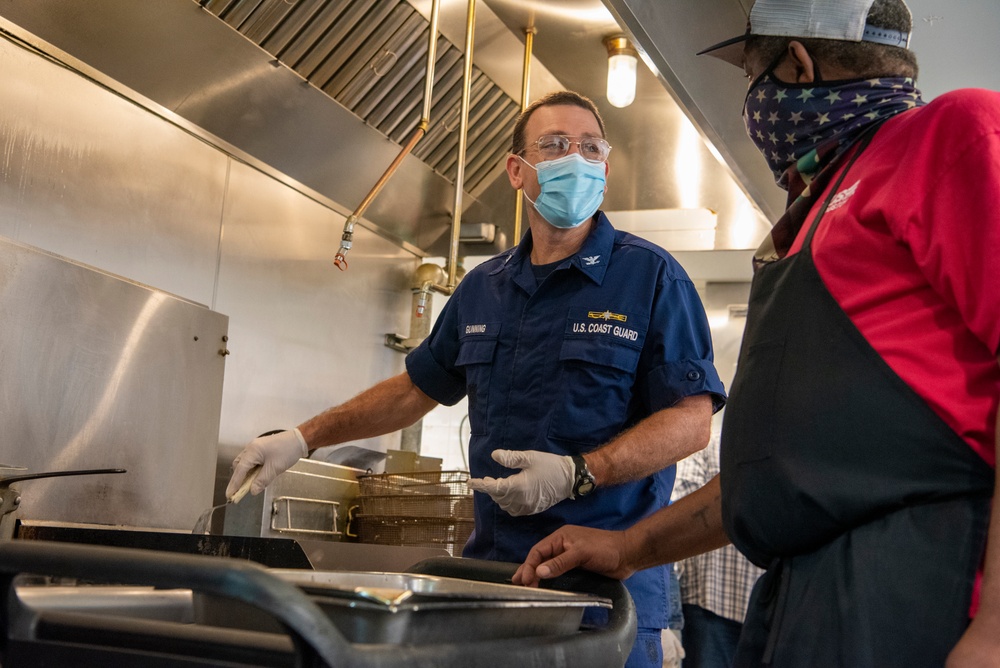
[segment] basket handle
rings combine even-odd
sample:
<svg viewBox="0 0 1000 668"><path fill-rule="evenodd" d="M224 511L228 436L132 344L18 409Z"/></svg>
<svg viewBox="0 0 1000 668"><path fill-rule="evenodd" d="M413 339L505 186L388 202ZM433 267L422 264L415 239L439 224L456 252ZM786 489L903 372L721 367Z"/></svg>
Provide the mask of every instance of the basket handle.
<svg viewBox="0 0 1000 668"><path fill-rule="evenodd" d="M348 510L348 520L344 532L347 537L354 538L358 538L355 526L356 514L359 509L359 505L351 505Z"/></svg>

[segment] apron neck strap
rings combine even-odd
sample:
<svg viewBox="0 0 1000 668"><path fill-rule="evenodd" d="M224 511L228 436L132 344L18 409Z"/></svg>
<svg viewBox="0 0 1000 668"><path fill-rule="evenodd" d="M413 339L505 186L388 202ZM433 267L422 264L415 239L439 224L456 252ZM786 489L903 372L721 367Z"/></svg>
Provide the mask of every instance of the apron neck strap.
<svg viewBox="0 0 1000 668"><path fill-rule="evenodd" d="M825 214L833 198L837 192L853 164L869 145L882 123L878 123L868 130L858 139L858 145L851 155L846 165L832 186L828 189L827 194L818 211L811 225L803 242L803 250L811 247L812 239L820 221Z"/></svg>

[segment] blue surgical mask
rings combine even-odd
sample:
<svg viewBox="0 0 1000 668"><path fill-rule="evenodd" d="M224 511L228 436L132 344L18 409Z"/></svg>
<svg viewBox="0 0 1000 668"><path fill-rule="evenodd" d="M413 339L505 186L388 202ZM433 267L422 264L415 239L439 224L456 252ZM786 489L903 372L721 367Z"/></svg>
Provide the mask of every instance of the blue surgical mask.
<svg viewBox="0 0 1000 668"><path fill-rule="evenodd" d="M577 153L571 153L555 160L539 162L535 167L522 159L525 164L536 170L541 191L537 199L533 201L526 194L525 197L545 220L555 227L564 229L576 227L591 218L597 210L603 200L605 185L605 163L595 163L587 161Z"/></svg>

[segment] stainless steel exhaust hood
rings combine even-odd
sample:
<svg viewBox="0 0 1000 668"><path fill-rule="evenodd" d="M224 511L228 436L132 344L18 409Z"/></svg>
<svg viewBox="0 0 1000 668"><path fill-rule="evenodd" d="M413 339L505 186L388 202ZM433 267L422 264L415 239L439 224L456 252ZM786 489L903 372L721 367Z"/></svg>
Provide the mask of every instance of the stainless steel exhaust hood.
<svg viewBox="0 0 1000 668"><path fill-rule="evenodd" d="M322 198L346 216L376 182L419 120L429 29L423 0L90 0L2 0L0 16L73 60L78 60L139 95L138 100L206 131L242 154L264 163ZM464 181L463 222L494 226L513 242L514 197L502 168L512 126L519 109L520 82L509 75L520 72L525 28L535 27L531 98L565 86L594 98L607 122L613 147L606 210L620 212L696 209L716 217L715 229L706 230L707 250L756 247L774 203L739 170L726 166L691 123L701 119L697 106L684 110L668 90L672 81L657 52L641 67L637 101L627 109L612 108L603 98L607 63L603 36L623 30L642 38L643 15L624 0L608 2L618 21L600 0L482 0L477 15L476 52ZM418 253L441 256L447 252L458 148L458 118L462 68L461 37L453 27L463 22L465 3L443 2L430 128L365 214L364 225ZM463 244L462 254L492 254L496 245ZM672 250L670 242L647 235Z"/></svg>
<svg viewBox="0 0 1000 668"><path fill-rule="evenodd" d="M89 0L85 4L63 0L6 0L0 7L0 16L47 43L41 48L86 64L174 115L210 133L234 150L264 163L338 206L345 215L360 202L398 152L397 143L419 122L429 23L406 0L234 0L230 1L160 0L149 3L126 0ZM440 254L447 250L457 152L457 116L462 68L459 50L442 37L438 47L434 116L429 132L368 211L364 225L421 253ZM501 170L500 162L519 105L478 70L472 89L470 119L473 124L467 148L465 214L471 223L513 218L513 199L506 191L493 202L485 191Z"/></svg>

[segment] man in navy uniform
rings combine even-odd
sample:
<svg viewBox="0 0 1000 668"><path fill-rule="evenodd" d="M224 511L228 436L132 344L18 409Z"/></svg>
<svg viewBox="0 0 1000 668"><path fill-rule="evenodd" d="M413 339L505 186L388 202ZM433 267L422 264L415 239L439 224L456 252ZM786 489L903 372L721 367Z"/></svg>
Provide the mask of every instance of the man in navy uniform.
<svg viewBox="0 0 1000 668"><path fill-rule="evenodd" d="M511 186L524 192L530 229L518 245L469 271L447 303L428 338L406 357L406 371L300 425L299 429L252 441L237 459L230 489L235 490L253 466L264 465L252 491L259 492L274 476L317 447L388 433L412 424L438 404L451 405L469 396L471 487L483 493L475 495L475 529L463 556L520 563L536 541L567 522L608 529L623 529L669 503L677 461L708 444L711 414L724 403L724 390L715 369L707 319L694 286L676 260L655 245L615 229L599 208L604 196L610 149L601 117L591 101L573 92L558 92L529 105L516 123L506 167ZM660 634L670 617L669 570L660 566L636 573L625 583L637 606L639 634L626 666L659 667L662 661Z"/></svg>

